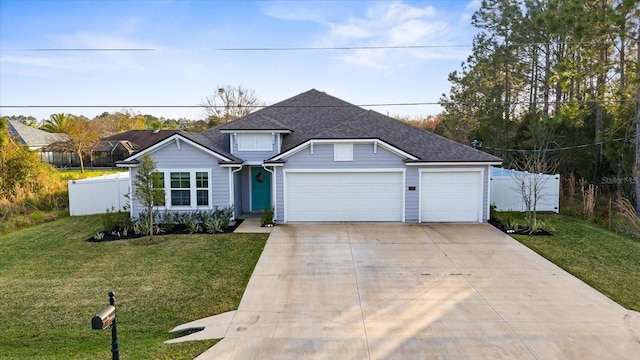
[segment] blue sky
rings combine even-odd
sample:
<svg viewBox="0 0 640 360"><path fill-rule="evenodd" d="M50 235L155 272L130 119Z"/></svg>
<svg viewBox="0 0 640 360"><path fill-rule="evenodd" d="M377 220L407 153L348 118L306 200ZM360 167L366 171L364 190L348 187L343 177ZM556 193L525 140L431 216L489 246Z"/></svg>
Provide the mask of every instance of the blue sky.
<svg viewBox="0 0 640 360"><path fill-rule="evenodd" d="M0 105L59 105L126 106L133 112L166 117L200 119L204 115L200 108L137 108L141 105L198 105L219 86L232 85L253 89L262 100L270 104L314 88L359 105L424 102L437 102L441 94L449 91L448 73L459 68L471 51L471 47L442 47L413 49L272 51L222 51L223 48L342 47L441 45L470 44L476 31L470 24L470 16L479 6L479 0L387 1L226 1L204 0L178 1L151 0L123 1L72 0L0 0ZM30 115L42 120L53 113L62 112L93 117L105 111L119 111L123 108L0 108L1 115ZM437 114L441 109L436 105L371 107L378 112L411 116ZM150 49L150 51L36 51L32 49L133 49Z"/></svg>

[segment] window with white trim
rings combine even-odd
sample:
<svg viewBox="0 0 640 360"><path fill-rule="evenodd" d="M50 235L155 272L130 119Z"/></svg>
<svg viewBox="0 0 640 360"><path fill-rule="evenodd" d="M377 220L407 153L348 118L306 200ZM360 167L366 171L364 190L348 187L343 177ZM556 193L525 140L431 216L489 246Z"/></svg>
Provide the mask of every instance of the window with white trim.
<svg viewBox="0 0 640 360"><path fill-rule="evenodd" d="M339 161L353 161L353 144L351 143L338 143L334 144L334 161L338 162Z"/></svg>
<svg viewBox="0 0 640 360"><path fill-rule="evenodd" d="M191 206L191 195L190 172L170 172L170 184L171 188L170 192L171 206Z"/></svg>
<svg viewBox="0 0 640 360"><path fill-rule="evenodd" d="M208 185L209 181L207 172L196 172L196 201L198 206L209 206L209 194Z"/></svg>
<svg viewBox="0 0 640 360"><path fill-rule="evenodd" d="M159 204L168 208L174 207L203 208L209 208L211 203L211 174L209 170L199 170L160 170L162 180L161 185L165 188L166 198L165 204Z"/></svg>
<svg viewBox="0 0 640 360"><path fill-rule="evenodd" d="M273 151L273 138L272 134L258 133L252 134L237 134L236 137L237 141L238 151Z"/></svg>

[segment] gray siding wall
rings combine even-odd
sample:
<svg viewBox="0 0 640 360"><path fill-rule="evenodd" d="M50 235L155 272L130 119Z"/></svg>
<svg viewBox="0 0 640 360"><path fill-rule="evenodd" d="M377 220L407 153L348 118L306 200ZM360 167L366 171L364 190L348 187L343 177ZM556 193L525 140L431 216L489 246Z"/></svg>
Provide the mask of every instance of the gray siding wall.
<svg viewBox="0 0 640 360"><path fill-rule="evenodd" d="M243 202L242 197L243 192L242 189L242 175L243 169L233 174L234 188L234 215L237 219L241 215L242 211Z"/></svg>
<svg viewBox="0 0 640 360"><path fill-rule="evenodd" d="M155 151L151 154L156 164L157 170L183 170L188 171L194 169L211 169L211 180L212 202L211 207L228 207L230 203L229 200L229 177L227 168L222 168L218 166L218 159L182 141L181 141L179 150L175 142L171 142L164 147ZM132 200L132 213L135 218L143 209L139 202ZM183 211L181 212L193 211L193 209L169 209L173 211ZM136 169L134 168L131 173L132 181L135 179Z"/></svg>
<svg viewBox="0 0 640 360"><path fill-rule="evenodd" d="M217 159L216 164L212 169L212 206L217 206L222 208L230 206L229 181L228 169L217 166Z"/></svg>
<svg viewBox="0 0 640 360"><path fill-rule="evenodd" d="M310 147L304 149L286 159L285 167L289 169L353 169L376 168L404 168L405 166L402 158L379 146L374 154L374 144L354 144L353 149L353 161L338 162L334 161L334 151L333 144L315 144L313 148L313 154L311 154Z"/></svg>
<svg viewBox="0 0 640 360"><path fill-rule="evenodd" d="M241 172L241 180L242 202L242 212L248 213L251 212L250 205L250 198L251 194L250 191L251 171L249 166L245 166Z"/></svg>
<svg viewBox="0 0 640 360"><path fill-rule="evenodd" d="M283 180L284 178L283 167L276 167L275 174L275 178L276 193L277 195L275 201L276 202L275 207L275 218L276 222L284 222L284 196L283 198L284 190L284 184Z"/></svg>
<svg viewBox="0 0 640 360"><path fill-rule="evenodd" d="M233 154L247 162L257 163L257 162L261 163L265 160L270 158L276 155L278 153L273 152L251 151L240 151Z"/></svg>
<svg viewBox="0 0 640 360"><path fill-rule="evenodd" d="M419 218L419 199L420 195L419 186L419 172L417 168L407 167L405 175L405 222L418 222ZM415 187L415 190L408 191L409 187Z"/></svg>

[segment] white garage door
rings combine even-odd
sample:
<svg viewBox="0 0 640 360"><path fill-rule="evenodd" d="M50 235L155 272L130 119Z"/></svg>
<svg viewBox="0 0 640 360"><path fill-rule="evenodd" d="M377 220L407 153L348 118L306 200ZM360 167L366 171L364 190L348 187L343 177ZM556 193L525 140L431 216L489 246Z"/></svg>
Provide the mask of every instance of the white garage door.
<svg viewBox="0 0 640 360"><path fill-rule="evenodd" d="M285 176L286 187L285 198L285 213L286 221L402 221L403 207L403 172L287 172Z"/></svg>
<svg viewBox="0 0 640 360"><path fill-rule="evenodd" d="M482 179L481 172L477 171L462 171L460 172L423 172L421 175L421 204L421 222L482 222Z"/></svg>

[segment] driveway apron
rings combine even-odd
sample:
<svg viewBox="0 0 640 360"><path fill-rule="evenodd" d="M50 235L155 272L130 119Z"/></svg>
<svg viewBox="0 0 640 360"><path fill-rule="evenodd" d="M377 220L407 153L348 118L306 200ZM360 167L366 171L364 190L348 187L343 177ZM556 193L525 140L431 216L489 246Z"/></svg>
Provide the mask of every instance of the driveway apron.
<svg viewBox="0 0 640 360"><path fill-rule="evenodd" d="M638 359L640 355L640 314L625 309L516 241L486 224L447 224L302 223L277 225L271 234L224 339L196 359L553 359Z"/></svg>

